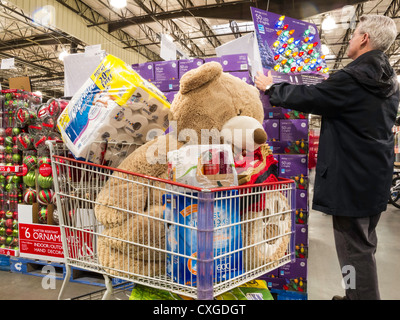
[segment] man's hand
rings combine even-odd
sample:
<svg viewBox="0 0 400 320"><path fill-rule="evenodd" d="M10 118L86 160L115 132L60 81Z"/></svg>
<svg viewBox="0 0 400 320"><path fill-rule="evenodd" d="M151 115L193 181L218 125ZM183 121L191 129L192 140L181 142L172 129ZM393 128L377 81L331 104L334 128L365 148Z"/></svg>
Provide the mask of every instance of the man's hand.
<svg viewBox="0 0 400 320"><path fill-rule="evenodd" d="M265 76L262 72L258 71L257 74L257 76L255 78L255 84L258 89L262 91L265 91L267 86L272 84L273 82L271 74L271 71L268 71L268 76Z"/></svg>

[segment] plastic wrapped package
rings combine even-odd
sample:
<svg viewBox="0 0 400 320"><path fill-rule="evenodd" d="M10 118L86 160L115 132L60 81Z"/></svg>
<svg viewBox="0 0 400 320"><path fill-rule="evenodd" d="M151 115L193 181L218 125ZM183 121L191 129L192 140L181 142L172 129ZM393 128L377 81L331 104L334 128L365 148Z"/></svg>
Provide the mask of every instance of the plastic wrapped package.
<svg viewBox="0 0 400 320"><path fill-rule="evenodd" d="M142 78L121 60L109 54L103 60L91 76L73 97L58 119L57 124L67 147L75 157L89 160L90 152L93 148L92 144L104 141L118 141L120 136L128 135L142 143L146 143L146 134L155 124L160 123L159 118L164 118L166 110L170 109L170 105L165 96L153 85ZM168 123L159 126L158 134L163 134L168 127ZM99 163L100 159L96 158L95 162Z"/></svg>
<svg viewBox="0 0 400 320"><path fill-rule="evenodd" d="M169 180L192 186L207 188L227 187L239 185L233 157L231 146L226 144L218 145L188 145L174 151L168 152L167 156L168 162L168 176Z"/></svg>

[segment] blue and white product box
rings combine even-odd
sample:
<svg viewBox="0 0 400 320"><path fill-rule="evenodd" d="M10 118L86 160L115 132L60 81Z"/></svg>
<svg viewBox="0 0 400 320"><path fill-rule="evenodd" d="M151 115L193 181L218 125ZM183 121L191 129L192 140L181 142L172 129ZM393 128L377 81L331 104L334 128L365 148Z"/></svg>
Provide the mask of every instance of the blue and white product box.
<svg viewBox="0 0 400 320"><path fill-rule="evenodd" d="M166 222L166 249L168 252L166 261L167 273L176 283L192 286L197 286L197 228L198 203L197 198L188 197L181 195L172 195L168 194L163 196L164 219L172 223ZM231 279L243 273L242 264L242 251L224 255L232 251L239 250L242 248L241 228L240 224L230 227L223 228L223 226L238 223L240 223L239 200L238 196L228 200L214 200L214 228L221 228L213 231L213 248L214 257L225 255L221 258L214 258L214 281L218 282ZM235 195L239 194L237 190L231 191L224 191L216 193L217 198ZM175 255L175 253L187 256Z"/></svg>

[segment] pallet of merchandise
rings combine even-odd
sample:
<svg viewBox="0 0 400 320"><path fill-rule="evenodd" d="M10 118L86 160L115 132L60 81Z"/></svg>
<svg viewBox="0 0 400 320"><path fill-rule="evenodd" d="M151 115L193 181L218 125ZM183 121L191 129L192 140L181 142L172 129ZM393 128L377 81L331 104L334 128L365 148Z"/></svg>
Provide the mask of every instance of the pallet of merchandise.
<svg viewBox="0 0 400 320"><path fill-rule="evenodd" d="M270 291L276 298L276 300L307 300L307 293L303 293L290 291L277 289L270 289Z"/></svg>
<svg viewBox="0 0 400 320"><path fill-rule="evenodd" d="M10 257L10 271L14 273L19 273L23 274L43 277L47 276L51 277L55 277L56 280L63 280L65 276L65 264L61 263L36 259L29 259L21 257Z"/></svg>
<svg viewBox="0 0 400 320"><path fill-rule="evenodd" d="M48 276L53 277L57 280L64 280L66 273L66 268L64 263L36 259L32 259L20 257L10 257L8 270L14 273L18 273L42 277ZM72 266L71 271L70 282L99 286L105 286L104 278L102 274L96 272L92 272L78 268ZM122 284L123 280L116 278L112 278L112 285ZM1 265L0 270L3 270Z"/></svg>
<svg viewBox="0 0 400 320"><path fill-rule="evenodd" d="M0 271L10 271L10 256L2 255L0 255Z"/></svg>
<svg viewBox="0 0 400 320"><path fill-rule="evenodd" d="M75 267L71 267L71 273L70 282L74 282L91 285L100 286L105 286L104 278L102 274L97 272L94 272L82 269ZM118 278L112 278L111 281L112 285L116 285L121 283L125 281Z"/></svg>

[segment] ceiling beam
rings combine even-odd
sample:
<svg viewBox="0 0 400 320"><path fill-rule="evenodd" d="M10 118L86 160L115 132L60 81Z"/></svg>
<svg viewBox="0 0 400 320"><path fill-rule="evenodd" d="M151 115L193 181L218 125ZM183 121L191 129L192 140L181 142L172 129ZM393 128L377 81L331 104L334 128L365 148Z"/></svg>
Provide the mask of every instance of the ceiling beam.
<svg viewBox="0 0 400 320"><path fill-rule="evenodd" d="M0 52L4 51L8 51L12 49L20 49L33 46L55 45L62 44L70 44L76 41L76 39L71 39L67 37L61 36L57 33L46 33L35 35L31 37L11 39L12 40L2 41L0 39Z"/></svg>
<svg viewBox="0 0 400 320"><path fill-rule="evenodd" d="M177 18L192 17L221 19L241 21L250 21L252 20L250 7L255 7L273 12L278 12L297 19L303 19L321 13L340 8L346 5L353 5L357 3L369 1L367 0L341 0L337 1L315 0L311 2L306 0L299 0L295 1L291 0L246 0L242 1L223 2L219 1L217 3L200 6L193 6L187 5L181 9L166 11L154 10L146 12L144 15L128 17L128 18L111 21L104 21L99 23L95 23L89 26L97 26L100 24L107 24L110 32L127 27L131 25L151 23L156 19L159 21Z"/></svg>

